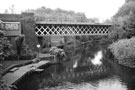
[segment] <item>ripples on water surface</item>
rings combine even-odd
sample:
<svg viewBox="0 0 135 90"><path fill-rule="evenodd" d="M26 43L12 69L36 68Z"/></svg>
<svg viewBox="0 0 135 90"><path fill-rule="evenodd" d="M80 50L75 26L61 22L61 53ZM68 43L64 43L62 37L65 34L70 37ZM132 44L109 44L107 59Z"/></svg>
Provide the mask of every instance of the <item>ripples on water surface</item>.
<svg viewBox="0 0 135 90"><path fill-rule="evenodd" d="M115 77L111 78L103 79L102 80L90 82L82 82L78 84L75 84L70 82L66 82L62 83L59 85L55 87L47 87L43 89L39 89L42 90L127 90L127 89L126 85L120 82L119 78Z"/></svg>
<svg viewBox="0 0 135 90"><path fill-rule="evenodd" d="M135 90L135 73L134 75L135 70L125 67L113 64L114 66L114 73L113 71L113 69L109 72L113 72L113 73L109 74L109 78L108 76L106 77L94 79L87 79L91 76L89 74L77 77L73 75L72 74L76 72L67 73L62 70L64 68L58 65L51 66L47 68L44 72L40 73L36 73L31 75L33 76L28 76L28 78L24 80L21 81L19 85L19 90ZM80 80L79 82L75 82L78 80ZM66 77L68 78L63 78ZM70 76L71 75L71 78Z"/></svg>
<svg viewBox="0 0 135 90"><path fill-rule="evenodd" d="M117 63L107 60L103 65L103 67L92 67L86 66L74 68L72 66L72 69L68 68L62 64L51 65L51 66L46 67L44 71L40 73L34 73L25 78L17 84L18 90L135 90L135 69L133 69L119 65ZM68 66L69 65L65 64L66 65ZM101 73L98 73L99 72Z"/></svg>

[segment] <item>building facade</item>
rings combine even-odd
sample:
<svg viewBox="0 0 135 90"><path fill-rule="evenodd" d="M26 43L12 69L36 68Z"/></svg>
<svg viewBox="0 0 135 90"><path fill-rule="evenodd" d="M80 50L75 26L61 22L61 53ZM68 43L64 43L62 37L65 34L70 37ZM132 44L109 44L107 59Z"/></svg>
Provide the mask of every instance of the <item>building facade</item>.
<svg viewBox="0 0 135 90"><path fill-rule="evenodd" d="M12 44L14 49L16 47L15 38L18 37L22 36L23 34L25 37L25 41L27 45L29 45L30 48L34 50L36 50L37 39L35 35L34 26L35 23L34 18L34 14L32 13L24 13L20 14L0 14L0 27L1 31L5 33L5 36L8 37L8 38Z"/></svg>

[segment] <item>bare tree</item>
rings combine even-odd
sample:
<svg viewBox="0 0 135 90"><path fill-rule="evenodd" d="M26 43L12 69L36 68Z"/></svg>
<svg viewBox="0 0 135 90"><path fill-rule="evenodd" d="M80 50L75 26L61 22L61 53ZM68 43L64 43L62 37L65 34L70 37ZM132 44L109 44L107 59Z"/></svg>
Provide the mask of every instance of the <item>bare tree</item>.
<svg viewBox="0 0 135 90"><path fill-rule="evenodd" d="M9 7L9 9L12 15L13 14L15 13L15 5L11 5L11 7Z"/></svg>

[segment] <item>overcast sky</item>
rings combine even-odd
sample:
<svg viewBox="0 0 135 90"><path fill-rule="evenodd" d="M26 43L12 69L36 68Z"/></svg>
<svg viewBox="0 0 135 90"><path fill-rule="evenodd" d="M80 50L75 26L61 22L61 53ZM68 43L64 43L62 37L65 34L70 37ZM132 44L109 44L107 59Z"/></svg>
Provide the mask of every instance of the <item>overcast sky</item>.
<svg viewBox="0 0 135 90"><path fill-rule="evenodd" d="M100 19L100 20L104 20L109 18L113 16L123 4L124 4L125 0L1 0L0 5L0 13L3 13L5 10L6 9L8 10L11 5L14 5L15 7L15 13L20 13L26 9L34 9L42 7L40 6L45 6L45 7L53 9L60 8L66 10L72 10L76 12L81 12L85 13L88 18L91 18L96 17Z"/></svg>

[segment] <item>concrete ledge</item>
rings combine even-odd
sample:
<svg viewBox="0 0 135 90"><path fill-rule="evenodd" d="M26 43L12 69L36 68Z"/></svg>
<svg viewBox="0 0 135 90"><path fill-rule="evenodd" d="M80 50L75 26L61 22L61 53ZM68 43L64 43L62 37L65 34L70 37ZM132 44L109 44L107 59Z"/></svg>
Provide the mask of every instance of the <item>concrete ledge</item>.
<svg viewBox="0 0 135 90"><path fill-rule="evenodd" d="M15 64L10 66L3 70L2 75L3 77L8 71L9 73L9 70L14 68L17 67L23 66L26 65L31 64L38 61L36 57L35 59L32 60L24 63L19 64Z"/></svg>
<svg viewBox="0 0 135 90"><path fill-rule="evenodd" d="M7 69L7 72L6 70L2 77L5 82L8 86L12 85L17 82L21 79L27 75L32 72L37 72L34 70L39 69L41 69L39 68L45 65L48 65L50 61L41 61L34 60L21 64L12 66ZM8 71L12 69L17 69L12 71L14 72L11 71L11 72ZM15 68L18 67L18 69ZM38 62L35 62L36 61Z"/></svg>

